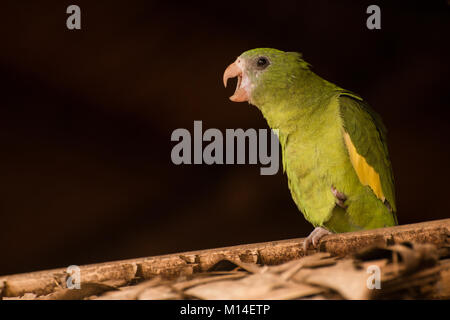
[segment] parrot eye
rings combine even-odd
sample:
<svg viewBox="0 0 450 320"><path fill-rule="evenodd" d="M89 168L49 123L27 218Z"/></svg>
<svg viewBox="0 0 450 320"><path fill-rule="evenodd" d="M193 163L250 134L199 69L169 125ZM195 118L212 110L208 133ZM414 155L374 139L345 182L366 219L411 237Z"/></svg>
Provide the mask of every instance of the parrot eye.
<svg viewBox="0 0 450 320"><path fill-rule="evenodd" d="M262 69L266 68L269 64L269 62L267 58L265 57L259 57L257 61L257 66Z"/></svg>

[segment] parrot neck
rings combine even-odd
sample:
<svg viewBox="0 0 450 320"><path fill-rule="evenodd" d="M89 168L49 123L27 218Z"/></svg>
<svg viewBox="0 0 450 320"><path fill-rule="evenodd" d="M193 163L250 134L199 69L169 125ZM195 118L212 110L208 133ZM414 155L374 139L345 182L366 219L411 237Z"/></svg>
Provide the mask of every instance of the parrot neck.
<svg viewBox="0 0 450 320"><path fill-rule="evenodd" d="M337 87L308 70L309 71L289 76L288 84L281 87L270 90L257 90L262 93L250 102L258 107L272 129L279 129L281 135L287 135L296 130L297 126L303 123L309 123L313 116L317 116L321 114L320 110L325 111L330 99L336 92Z"/></svg>

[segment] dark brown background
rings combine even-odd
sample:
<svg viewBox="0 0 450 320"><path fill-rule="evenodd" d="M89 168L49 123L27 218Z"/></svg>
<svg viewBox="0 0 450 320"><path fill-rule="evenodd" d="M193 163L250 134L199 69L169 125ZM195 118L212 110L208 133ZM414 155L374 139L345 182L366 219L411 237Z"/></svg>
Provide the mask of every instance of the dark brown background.
<svg viewBox="0 0 450 320"><path fill-rule="evenodd" d="M227 101L234 88L224 89L220 81L224 69L244 50L262 46L302 52L320 76L364 96L382 116L389 130L389 140L398 196L399 219L402 224L449 217L450 207L450 161L448 119L449 97L449 9L445 0L426 7L406 1L395 1L395 5L377 2L382 8L382 29L371 31L365 27L367 3L347 1L260 1L252 3L233 1L179 5L143 1L73 1L82 9L82 31L68 31L65 26L67 1L2 1L0 65L0 274L11 273L237 244L306 236L312 229L295 207L288 190L286 178L281 172L274 176L261 176L257 165L174 166L170 160L172 130L182 127L192 130L193 120L202 120L205 128L266 128L266 123L256 108Z"/></svg>

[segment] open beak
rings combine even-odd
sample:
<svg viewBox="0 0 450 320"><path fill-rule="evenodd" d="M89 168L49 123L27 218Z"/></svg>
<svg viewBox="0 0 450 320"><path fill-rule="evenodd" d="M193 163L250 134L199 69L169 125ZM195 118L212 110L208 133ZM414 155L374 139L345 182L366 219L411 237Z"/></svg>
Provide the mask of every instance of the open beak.
<svg viewBox="0 0 450 320"><path fill-rule="evenodd" d="M249 99L248 93L244 87L242 87L242 80L243 76L242 63L239 58L235 62L228 66L225 71L223 77L223 83L226 88L229 77L230 78L238 77L238 80L235 92L229 99L234 102L241 102L248 101Z"/></svg>

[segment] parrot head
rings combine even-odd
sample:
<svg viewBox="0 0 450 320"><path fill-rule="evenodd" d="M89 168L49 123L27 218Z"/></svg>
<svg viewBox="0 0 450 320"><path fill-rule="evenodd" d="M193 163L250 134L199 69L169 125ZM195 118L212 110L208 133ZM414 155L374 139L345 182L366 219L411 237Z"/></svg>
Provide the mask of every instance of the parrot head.
<svg viewBox="0 0 450 320"><path fill-rule="evenodd" d="M303 73L309 71L309 64L302 59L302 54L295 52L284 52L276 49L266 48L260 48L247 51L242 54L230 65L226 69L223 76L223 83L226 88L228 79L238 77L237 86L235 92L229 99L234 102L248 102L258 107L266 102L277 97L288 96L291 89L295 84L297 79L301 78Z"/></svg>

